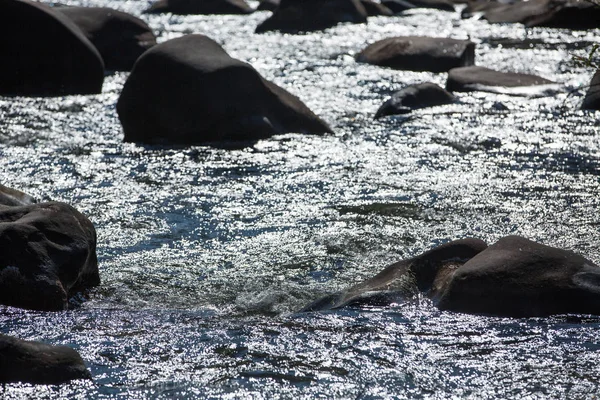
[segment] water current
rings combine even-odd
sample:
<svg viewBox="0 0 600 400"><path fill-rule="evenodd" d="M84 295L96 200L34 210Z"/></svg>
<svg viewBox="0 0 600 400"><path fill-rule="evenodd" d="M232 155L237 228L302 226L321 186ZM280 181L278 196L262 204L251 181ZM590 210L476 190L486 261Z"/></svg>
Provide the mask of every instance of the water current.
<svg viewBox="0 0 600 400"><path fill-rule="evenodd" d="M270 14L262 11L248 16L200 16L142 15L163 41L190 33L204 33L220 43L234 57L251 63L262 75L295 94L334 128L335 134L319 137L287 134L236 151L206 147L155 147L124 143L115 105L128 73L109 73L101 95L49 98L0 97L0 181L44 200L64 200L91 218L98 231L98 253L102 283L79 308L50 314L0 307L0 332L21 338L71 346L81 353L95 379L58 386L6 385L0 392L6 398L144 399L149 398L374 398L586 398L600 394L600 318L578 315L523 319L493 318L438 311L427 299L418 297L397 305L301 314L295 311L314 299L373 275L387 265L453 239L476 236L492 243L504 235L517 234L550 245L576 251L600 262L600 113L579 110L592 70L572 63L573 55L585 55L600 38L600 29L585 32L491 24L475 19L461 20L459 13L420 9L400 16L370 18L367 25L345 25L305 35L254 34L254 28ZM354 54L375 40L402 35L448 36L476 41L476 64L496 69L537 74L565 85L565 92L538 98L485 93L458 93L460 103L374 121L374 112L395 91L408 84L429 81L445 85L446 74L398 71L354 62ZM98 0L62 0L65 4L112 7L140 16L150 1Z"/></svg>

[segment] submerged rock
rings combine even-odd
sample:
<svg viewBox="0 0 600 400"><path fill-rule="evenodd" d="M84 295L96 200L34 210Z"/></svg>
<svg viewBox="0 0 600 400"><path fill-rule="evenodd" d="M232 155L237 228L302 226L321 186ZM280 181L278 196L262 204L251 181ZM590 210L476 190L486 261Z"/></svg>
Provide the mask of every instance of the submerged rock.
<svg viewBox="0 0 600 400"><path fill-rule="evenodd" d="M322 30L332 27L340 23L367 23L367 12L359 0L281 0L279 7L274 11L273 15L256 27L256 33L260 33L273 30L292 33Z"/></svg>
<svg viewBox="0 0 600 400"><path fill-rule="evenodd" d="M561 85L541 77L535 75L510 72L501 72L478 66L469 66L471 67L456 68L449 71L447 80L446 89L450 91L482 91L518 95L549 95L560 91Z"/></svg>
<svg viewBox="0 0 600 400"><path fill-rule="evenodd" d="M254 10L243 0L159 0L144 12L147 13L165 13L169 12L175 14L185 15L202 14L251 14Z"/></svg>
<svg viewBox="0 0 600 400"><path fill-rule="evenodd" d="M356 61L403 70L444 72L457 67L473 65L475 54L475 44L467 40L459 40L455 39L412 36L389 38L373 43L356 55Z"/></svg>
<svg viewBox="0 0 600 400"><path fill-rule="evenodd" d="M584 109L600 110L600 69L597 70L592 78L590 85L583 102L582 107Z"/></svg>
<svg viewBox="0 0 600 400"><path fill-rule="evenodd" d="M50 384L55 385L78 379L91 379L91 375L80 355L74 350L66 346L54 346L39 342L23 340L0 334L0 383L7 383L22 382L36 384Z"/></svg>
<svg viewBox="0 0 600 400"><path fill-rule="evenodd" d="M126 13L109 8L95 7L62 7L55 9L62 13L75 23L98 50L103 58L106 70L130 71L138 57L144 52L156 44L156 38L151 29L145 22L138 18Z"/></svg>
<svg viewBox="0 0 600 400"><path fill-rule="evenodd" d="M388 115L403 114L408 113L415 109L424 108L453 103L456 99L451 93L433 83L427 82L419 84L410 85L394 93L391 98L384 103L376 112L375 119Z"/></svg>
<svg viewBox="0 0 600 400"><path fill-rule="evenodd" d="M98 285L100 281L96 255L96 232L91 222L83 215L67 204L55 202L28 204L31 200L22 197L17 200L18 205L6 205L11 201L4 201L0 208L0 244L3 250L0 254L0 304L30 309L49 311L68 309L68 299L79 291L89 287ZM7 193L12 198L19 198L12 192Z"/></svg>
<svg viewBox="0 0 600 400"><path fill-rule="evenodd" d="M192 144L235 141L253 141L288 132L319 134L331 132L330 128L314 114L297 98L278 86L262 78L254 68L248 64L230 57L219 44L204 35L188 35L159 44L141 56L125 84L117 105L118 114L124 130L124 140L129 142L175 144Z"/></svg>
<svg viewBox="0 0 600 400"><path fill-rule="evenodd" d="M1 46L3 55L0 64L0 95L45 96L59 96L77 94L101 93L104 76L104 63L98 51L75 24L62 14L43 4L27 0L1 0L0 5L0 35L2 42Z"/></svg>
<svg viewBox="0 0 600 400"><path fill-rule="evenodd" d="M518 236L507 236L488 248L483 241L475 239L464 239L445 244L414 258L393 264L374 277L345 291L332 294L305 307L305 311L324 310L352 305L369 304L374 301L378 304L389 303L412 294L406 289L408 280L420 291L426 293L439 309L457 312L497 316L518 317L548 316L556 314L575 313L600 315L600 267L581 256L572 252L539 244Z"/></svg>

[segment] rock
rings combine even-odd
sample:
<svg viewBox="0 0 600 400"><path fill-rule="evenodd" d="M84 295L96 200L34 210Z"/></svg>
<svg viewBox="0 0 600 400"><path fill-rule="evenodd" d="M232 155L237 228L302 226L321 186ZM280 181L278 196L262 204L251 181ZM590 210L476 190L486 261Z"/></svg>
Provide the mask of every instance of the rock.
<svg viewBox="0 0 600 400"><path fill-rule="evenodd" d="M21 382L35 384L48 384L55 385L78 379L91 379L91 375L79 354L74 350L66 346L54 346L39 342L21 340L0 334L0 383L8 383Z"/></svg>
<svg viewBox="0 0 600 400"><path fill-rule="evenodd" d="M589 1L577 0L571 0L567 1L554 1L550 2L550 9L542 14L531 17L524 22L527 27L541 27L560 28L574 30L588 30L600 27L600 6Z"/></svg>
<svg viewBox="0 0 600 400"><path fill-rule="evenodd" d="M362 5L366 11L368 16L390 16L394 15L394 12L384 5L376 2L372 0L361 0Z"/></svg>
<svg viewBox="0 0 600 400"><path fill-rule="evenodd" d="M45 5L27 0L1 0L0 5L0 45L3 55L0 67L0 95L39 96L58 96L76 94L101 93L104 76L104 67L102 59L96 48L68 18Z"/></svg>
<svg viewBox="0 0 600 400"><path fill-rule="evenodd" d="M398 14L411 9L416 8L416 6L411 2L404 0L381 0L381 4L390 9L394 14Z"/></svg>
<svg viewBox="0 0 600 400"><path fill-rule="evenodd" d="M482 91L518 95L539 95L552 94L560 90L561 86L554 82L535 75L510 72L501 72L478 66L470 66L468 67L456 68L449 71L447 80L446 89L450 91Z"/></svg>
<svg viewBox="0 0 600 400"><path fill-rule="evenodd" d="M368 305L384 305L392 303L399 298L413 296L415 292L412 287L418 290L425 291L430 289L440 270L444 271L457 265L462 265L487 247L486 243L477 239L463 239L444 244L413 258L392 264L375 276L346 290L329 295L306 306L302 311L313 311L334 309L347 306Z"/></svg>
<svg viewBox="0 0 600 400"><path fill-rule="evenodd" d="M508 3L495 1L477 1L470 3L462 13L462 18L467 18L475 15L479 13L490 23L524 23L531 17L543 14L549 10L549 5L551 0L530 0L528 1L516 1L512 3Z"/></svg>
<svg viewBox="0 0 600 400"><path fill-rule="evenodd" d="M488 248L483 241L475 239L458 240L438 247L412 259L401 261L388 267L377 275L347 290L330 295L307 306L304 311L323 310L353 305L376 304L381 305L414 296L411 285L431 298L438 309L464 313L508 317L537 317L571 313L600 315L600 267L581 256L572 252L543 245L518 236L507 236Z"/></svg>
<svg viewBox="0 0 600 400"><path fill-rule="evenodd" d="M600 315L600 267L583 257L572 252L539 244L518 236L510 236L501 239L495 244L480 253L455 270L448 273L439 286L432 289L431 297L440 309L466 313L516 317L544 316L571 313Z"/></svg>
<svg viewBox="0 0 600 400"><path fill-rule="evenodd" d="M279 7L274 11L273 15L257 26L256 33L261 33L275 30L283 32L293 33L322 30L332 27L340 23L367 23L367 12L359 0L314 0L310 1L300 0L281 0Z"/></svg>
<svg viewBox="0 0 600 400"><path fill-rule="evenodd" d="M55 9L62 13L75 23L98 50L104 61L106 69L117 71L130 71L138 57L144 52L156 44L156 38L150 27L142 20L129 14L108 8L94 7L61 7Z"/></svg>
<svg viewBox="0 0 600 400"><path fill-rule="evenodd" d="M37 201L31 196L18 190L4 186L5 185L0 184L0 205L11 206L19 206L33 204Z"/></svg>
<svg viewBox="0 0 600 400"><path fill-rule="evenodd" d="M279 6L280 2L280 0L261 0L256 10L259 11L273 11Z"/></svg>
<svg viewBox="0 0 600 400"><path fill-rule="evenodd" d="M410 112L415 109L424 108L453 103L456 99L452 94L435 84L427 82L419 84L410 85L394 93L391 98L384 103L376 112L375 119L388 115L405 114Z"/></svg>
<svg viewBox="0 0 600 400"><path fill-rule="evenodd" d="M415 8L421 8L436 9L441 11L445 11L454 12L455 10L455 4L448 0L410 0L410 3L414 5Z"/></svg>
<svg viewBox="0 0 600 400"><path fill-rule="evenodd" d="M251 14L254 10L243 0L159 0L144 12L147 13L170 13L182 15L187 15L196 14L200 15L205 14Z"/></svg>
<svg viewBox="0 0 600 400"><path fill-rule="evenodd" d="M214 41L204 35L188 35L159 44L141 56L125 84L117 105L117 111L125 133L124 140L128 142L179 144L194 144L214 142L254 141L274 135L289 132L320 134L331 132L330 128L307 108L300 100L283 89L261 77L250 65L232 58Z"/></svg>
<svg viewBox="0 0 600 400"><path fill-rule="evenodd" d="M67 204L54 202L36 204L14 206L0 205L0 243L3 250L0 254L0 304L30 309L50 311L67 309L69 298L79 291L99 284L100 280L98 272L96 253L96 233L91 221Z"/></svg>
<svg viewBox="0 0 600 400"><path fill-rule="evenodd" d="M582 109L600 110L600 69L595 72L595 73L591 81L590 86L583 101Z"/></svg>
<svg viewBox="0 0 600 400"><path fill-rule="evenodd" d="M467 40L460 40L448 38L440 38L410 36L406 37L397 37L389 38L373 43L356 55L356 61L382 66L390 67L395 69L419 71L444 72L457 67L473 65L475 44Z"/></svg>

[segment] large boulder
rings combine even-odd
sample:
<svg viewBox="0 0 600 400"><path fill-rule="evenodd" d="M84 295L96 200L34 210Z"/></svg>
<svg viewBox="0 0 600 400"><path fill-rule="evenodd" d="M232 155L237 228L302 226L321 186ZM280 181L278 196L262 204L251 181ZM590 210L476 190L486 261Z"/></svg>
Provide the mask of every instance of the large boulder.
<svg viewBox="0 0 600 400"><path fill-rule="evenodd" d="M449 38L441 38L409 36L405 37L394 37L381 40L370 45L356 55L356 61L403 70L444 72L457 67L473 65L475 54L475 44L467 40L460 40Z"/></svg>
<svg viewBox="0 0 600 400"><path fill-rule="evenodd" d="M404 114L409 113L413 110L418 109L453 103L457 100L451 93L433 83L427 82L419 84L410 85L394 93L391 98L384 103L378 110L375 115L375 119L389 115Z"/></svg>
<svg viewBox="0 0 600 400"><path fill-rule="evenodd" d="M588 89L581 108L585 109L600 110L600 69L595 72L595 73L591 81L589 89Z"/></svg>
<svg viewBox="0 0 600 400"><path fill-rule="evenodd" d="M259 24L256 29L256 33L260 33L273 30L291 33L313 31L326 29L334 26L340 23L366 23L368 15L364 7L359 0L281 0L279 7L275 10L271 17Z"/></svg>
<svg viewBox="0 0 600 400"><path fill-rule="evenodd" d="M144 12L147 13L165 13L169 12L175 14L185 15L204 14L251 14L254 10L243 0L159 0Z"/></svg>
<svg viewBox="0 0 600 400"><path fill-rule="evenodd" d="M54 202L13 206L9 205L0 205L0 246L4 249L0 253L0 304L30 309L49 311L68 309L68 299L81 290L99 284L100 280L98 272L96 252L96 233L93 225L86 217L67 204ZM26 203L27 199L20 202Z"/></svg>
<svg viewBox="0 0 600 400"><path fill-rule="evenodd" d="M600 19L600 7L590 2L582 0L535 0L507 2L503 1L489 1L477 0L469 3L462 13L462 18L469 18L479 14L490 23L521 23L529 27L539 26L541 27L562 28L574 30L585 30L598 28Z"/></svg>
<svg viewBox="0 0 600 400"><path fill-rule="evenodd" d="M497 71L483 67L475 66L456 68L449 71L446 87L447 90L464 92L471 91L483 91L519 95L540 95L553 93L561 86L554 82L538 76L529 74Z"/></svg>
<svg viewBox="0 0 600 400"><path fill-rule="evenodd" d="M0 48L3 52L0 64L0 95L51 96L100 93L104 77L104 68L103 61L98 51L75 24L62 14L45 5L27 0L1 0L0 5Z"/></svg>
<svg viewBox="0 0 600 400"><path fill-rule="evenodd" d="M288 132L319 134L331 132L330 128L307 108L300 100L283 89L261 77L257 71L248 64L230 57L219 44L204 35L188 35L159 44L141 56L125 84L117 105L118 114L124 129L124 140L129 142L175 144L194 144L214 142L253 141Z"/></svg>
<svg viewBox="0 0 600 400"><path fill-rule="evenodd" d="M434 288L431 294L434 301L440 309L468 313L518 317L541 316L571 313L600 315L600 267L581 256L572 252L547 246L516 236L509 236L502 239L455 270L450 272L439 287Z"/></svg>
<svg viewBox="0 0 600 400"><path fill-rule="evenodd" d="M529 27L537 26L542 27L559 28L575 30L586 30L600 28L600 6L590 1L580 0L568 0L563 2L555 1L551 2L551 8L543 13L532 17L525 21L525 25Z"/></svg>
<svg viewBox="0 0 600 400"><path fill-rule="evenodd" d="M478 239L468 239L451 242L436 248L412 259L401 261L388 267L374 277L347 290L330 295L307 306L304 311L324 310L352 305L377 304L387 304L415 294L406 288L411 285L431 298L436 306L442 310L474 314L513 317L529 317L571 313L600 315L600 267L581 256L572 252L543 245L518 236L508 236L489 247Z"/></svg>
<svg viewBox="0 0 600 400"><path fill-rule="evenodd" d="M0 383L7 383L22 382L36 384L59 384L78 379L91 379L91 375L80 355L74 350L66 346L54 346L39 342L21 340L0 334Z"/></svg>
<svg viewBox="0 0 600 400"><path fill-rule="evenodd" d="M144 52L156 44L156 38L150 27L142 20L129 14L109 8L99 7L61 7L56 10L62 13L75 23L98 50L103 58L106 69L118 71L130 71L138 57Z"/></svg>
<svg viewBox="0 0 600 400"><path fill-rule="evenodd" d="M410 259L400 261L389 266L375 276L348 289L324 297L304 307L302 311L314 311L334 309L349 306L371 305L375 304L384 305L389 304L406 296L411 296L415 294L415 290L426 291L430 290L439 272L447 270L463 264L487 248L487 244L479 239L463 239L444 244L415 257Z"/></svg>

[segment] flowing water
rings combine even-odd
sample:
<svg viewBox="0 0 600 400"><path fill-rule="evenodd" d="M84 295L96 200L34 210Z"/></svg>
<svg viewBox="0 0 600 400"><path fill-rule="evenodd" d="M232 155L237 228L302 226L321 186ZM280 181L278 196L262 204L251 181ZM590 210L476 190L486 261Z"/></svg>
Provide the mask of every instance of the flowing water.
<svg viewBox="0 0 600 400"><path fill-rule="evenodd" d="M78 309L49 313L0 308L0 332L21 338L71 346L81 353L95 379L58 386L6 385L0 392L5 398L324 398L477 398L589 398L600 393L600 317L565 316L537 319L504 319L440 312L428 300L420 297L388 307L301 314L295 311L316 298L371 276L387 265L453 239L475 236L490 242L509 234L518 234L543 243L580 252L596 262L600 261L600 113L578 110L593 70L573 65L572 56L585 54L600 37L600 29L584 32L489 24L476 20L460 20L460 14L421 9L402 16L370 18L368 25L344 25L308 35L253 34L255 26L270 14L261 12L248 16L198 16L142 15L163 41L190 33L204 33L222 44L232 56L251 63L262 75L297 95L334 128L336 134L319 137L285 134L236 151L206 147L153 147L124 143L115 105L127 73L108 74L101 95L54 98L0 97L0 181L38 197L70 203L90 218L98 230L98 253L102 283ZM477 43L476 64L496 69L532 73L565 84L565 92L538 98L485 93L458 93L460 103L373 121L373 114L389 95L407 84L431 81L444 86L446 74L398 71L354 62L353 55L371 42L394 35L469 37ZM139 16L149 1L99 0L67 0L67 5L110 6Z"/></svg>

